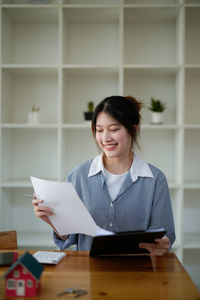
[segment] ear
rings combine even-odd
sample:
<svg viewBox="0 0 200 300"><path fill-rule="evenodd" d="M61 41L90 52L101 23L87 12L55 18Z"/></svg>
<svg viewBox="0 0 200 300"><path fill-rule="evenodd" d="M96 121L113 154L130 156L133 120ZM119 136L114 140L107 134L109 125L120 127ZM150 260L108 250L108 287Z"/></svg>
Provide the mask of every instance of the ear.
<svg viewBox="0 0 200 300"><path fill-rule="evenodd" d="M140 131L139 130L139 125L135 125L133 126L136 132Z"/></svg>

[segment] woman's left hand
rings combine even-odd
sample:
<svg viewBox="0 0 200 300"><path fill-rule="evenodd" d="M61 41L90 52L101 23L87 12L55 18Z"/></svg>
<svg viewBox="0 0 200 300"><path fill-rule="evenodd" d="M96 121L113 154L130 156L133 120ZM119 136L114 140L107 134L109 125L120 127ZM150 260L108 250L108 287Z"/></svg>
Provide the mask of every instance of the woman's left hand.
<svg viewBox="0 0 200 300"><path fill-rule="evenodd" d="M152 256L153 255L161 256L168 252L168 250L170 247L170 242L168 237L166 236L162 237L164 238L159 239L155 239L155 242L157 243L140 243L139 246L140 248L144 248L148 250Z"/></svg>

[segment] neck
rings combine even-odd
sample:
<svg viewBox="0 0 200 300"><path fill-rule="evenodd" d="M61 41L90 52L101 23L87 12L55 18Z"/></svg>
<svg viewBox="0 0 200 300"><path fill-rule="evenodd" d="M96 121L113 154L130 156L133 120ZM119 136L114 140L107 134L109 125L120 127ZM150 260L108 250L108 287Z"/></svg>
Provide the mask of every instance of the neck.
<svg viewBox="0 0 200 300"><path fill-rule="evenodd" d="M120 157L110 158L103 154L103 162L105 169L114 174L122 174L128 171L131 167L133 160L133 155L132 150L129 154L129 156L124 157Z"/></svg>

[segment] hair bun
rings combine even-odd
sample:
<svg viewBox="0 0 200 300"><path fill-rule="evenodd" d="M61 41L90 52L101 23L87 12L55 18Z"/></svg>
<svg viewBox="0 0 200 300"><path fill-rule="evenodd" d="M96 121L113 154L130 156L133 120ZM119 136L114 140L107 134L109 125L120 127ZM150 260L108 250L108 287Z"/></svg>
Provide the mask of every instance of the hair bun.
<svg viewBox="0 0 200 300"><path fill-rule="evenodd" d="M128 95L130 96L126 96L124 97L132 101L134 104L138 113L141 111L143 105L142 102L139 101L134 98L135 97Z"/></svg>

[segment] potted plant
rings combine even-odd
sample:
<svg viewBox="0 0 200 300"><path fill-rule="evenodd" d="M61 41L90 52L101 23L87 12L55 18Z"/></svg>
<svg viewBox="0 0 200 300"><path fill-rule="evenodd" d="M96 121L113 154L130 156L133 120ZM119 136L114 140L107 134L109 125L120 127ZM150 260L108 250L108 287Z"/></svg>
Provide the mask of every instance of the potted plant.
<svg viewBox="0 0 200 300"><path fill-rule="evenodd" d="M39 123L39 118L40 108L35 105L33 105L31 111L29 111L28 116L28 122L32 124L35 124Z"/></svg>
<svg viewBox="0 0 200 300"><path fill-rule="evenodd" d="M156 99L152 97L151 98L151 104L149 108L152 112L152 123L155 124L162 124L163 122L163 113L166 107L165 103L158 99Z"/></svg>
<svg viewBox="0 0 200 300"><path fill-rule="evenodd" d="M87 111L84 112L84 117L85 121L91 121L92 119L94 107L94 103L91 101L87 103Z"/></svg>

